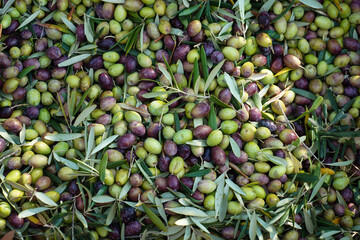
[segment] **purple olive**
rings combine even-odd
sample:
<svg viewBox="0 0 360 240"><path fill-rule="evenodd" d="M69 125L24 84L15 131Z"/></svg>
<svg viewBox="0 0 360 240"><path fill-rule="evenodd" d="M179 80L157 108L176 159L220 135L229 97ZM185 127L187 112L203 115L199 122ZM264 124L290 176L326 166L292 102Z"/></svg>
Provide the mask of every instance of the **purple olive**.
<svg viewBox="0 0 360 240"><path fill-rule="evenodd" d="M51 47L46 50L46 54L50 59L55 60L61 57L62 54L60 48L56 47L57 46L53 46Z"/></svg>
<svg viewBox="0 0 360 240"><path fill-rule="evenodd" d="M177 47L176 48L174 52L172 61L175 63L179 60L182 62L184 62L186 59L187 55L191 49L189 45L181 45Z"/></svg>
<svg viewBox="0 0 360 240"><path fill-rule="evenodd" d="M108 73L101 73L98 78L100 87L105 90L111 90L114 86L113 80L112 79Z"/></svg>
<svg viewBox="0 0 360 240"><path fill-rule="evenodd" d="M156 71L154 70L156 69L150 68L142 68L139 73L139 78L142 79L150 79L154 80L156 79L158 75Z"/></svg>
<svg viewBox="0 0 360 240"><path fill-rule="evenodd" d="M15 33L16 29L20 26L20 23L16 20L12 20L12 21L8 27L2 30L2 34L5 35L9 35Z"/></svg>
<svg viewBox="0 0 360 240"><path fill-rule="evenodd" d="M213 161L216 165L223 165L226 161L226 155L224 150L218 146L216 146L211 149L211 157Z"/></svg>
<svg viewBox="0 0 360 240"><path fill-rule="evenodd" d="M169 175L167 178L167 186L171 189L175 191L179 190L180 186L180 182L178 178L176 177L178 176L173 175Z"/></svg>
<svg viewBox="0 0 360 240"><path fill-rule="evenodd" d="M21 31L20 34L21 38L25 40L27 40L31 38L32 36L32 32L29 30L25 29Z"/></svg>
<svg viewBox="0 0 360 240"><path fill-rule="evenodd" d="M144 125L140 122L136 121L132 121L131 123L130 121L129 128L134 135L141 137L145 135L146 133L146 129Z"/></svg>
<svg viewBox="0 0 360 240"><path fill-rule="evenodd" d="M156 61L159 62L164 62L164 57L167 62L169 62L170 58L170 57L167 51L163 49L161 49L157 51L156 54Z"/></svg>
<svg viewBox="0 0 360 240"><path fill-rule="evenodd" d="M177 146L174 142L170 140L166 140L164 143L163 148L164 153L168 156L171 157L176 155L178 151L178 147Z"/></svg>
<svg viewBox="0 0 360 240"><path fill-rule="evenodd" d="M136 137L135 135L131 133L127 133L119 138L117 143L118 147L118 148L123 149L128 149L134 145L135 145L136 141Z"/></svg>
<svg viewBox="0 0 360 240"><path fill-rule="evenodd" d="M158 166L161 172L167 172L169 171L169 167L171 160L168 156L161 155L158 160Z"/></svg>

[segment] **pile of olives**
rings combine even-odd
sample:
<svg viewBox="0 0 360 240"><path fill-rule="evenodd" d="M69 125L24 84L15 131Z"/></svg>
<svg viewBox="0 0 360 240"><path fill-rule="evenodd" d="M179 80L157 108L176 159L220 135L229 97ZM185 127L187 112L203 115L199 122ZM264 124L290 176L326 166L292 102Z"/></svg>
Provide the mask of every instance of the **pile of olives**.
<svg viewBox="0 0 360 240"><path fill-rule="evenodd" d="M18 239L280 239L288 240L339 239L359 239L360 223L360 41L360 0L263 0L257 1L169 0L3 0L0 4L0 189L0 236L12 231Z"/></svg>

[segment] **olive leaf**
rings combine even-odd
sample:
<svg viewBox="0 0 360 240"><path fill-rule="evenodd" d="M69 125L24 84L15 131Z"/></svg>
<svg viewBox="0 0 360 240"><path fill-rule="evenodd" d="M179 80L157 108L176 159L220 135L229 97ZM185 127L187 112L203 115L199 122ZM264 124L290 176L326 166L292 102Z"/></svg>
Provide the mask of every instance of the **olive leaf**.
<svg viewBox="0 0 360 240"><path fill-rule="evenodd" d="M93 201L96 203L105 203L114 202L116 199L112 197L104 195L100 195L102 196L95 196L92 198L92 202Z"/></svg>
<svg viewBox="0 0 360 240"><path fill-rule="evenodd" d="M203 74L203 78L208 80L209 72L207 65L207 58L204 47L203 48L203 44L200 49L200 57Z"/></svg>
<svg viewBox="0 0 360 240"><path fill-rule="evenodd" d="M222 61L215 66L207 77L207 78L204 77L204 79L206 79L205 85L204 89L204 93L206 92L214 78L215 78L222 67L225 61L224 59L223 61Z"/></svg>
<svg viewBox="0 0 360 240"><path fill-rule="evenodd" d="M266 159L272 162L277 165L284 166L286 167L287 165L287 161L283 158L279 158L281 157L274 156L267 154L265 154Z"/></svg>
<svg viewBox="0 0 360 240"><path fill-rule="evenodd" d="M77 56L76 56L62 62L57 66L62 67L66 67L74 64L86 59L87 58L91 56L91 54L82 54Z"/></svg>
<svg viewBox="0 0 360 240"><path fill-rule="evenodd" d="M67 134L60 134L48 135L44 137L46 140L62 142L63 141L68 141L83 137L85 135L81 133L75 133L69 134L69 133Z"/></svg>
<svg viewBox="0 0 360 240"><path fill-rule="evenodd" d="M69 29L71 31L74 33L76 33L76 28L74 24L65 17L63 17L61 18L63 22Z"/></svg>
<svg viewBox="0 0 360 240"><path fill-rule="evenodd" d="M353 160L350 160L341 162L328 163L324 163L325 165L332 166L346 166L350 165L355 161Z"/></svg>
<svg viewBox="0 0 360 240"><path fill-rule="evenodd" d="M7 1L4 7L0 9L0 15L2 15L8 12L8 11L15 1L16 0L11 0Z"/></svg>
<svg viewBox="0 0 360 240"><path fill-rule="evenodd" d="M173 208L166 208L169 210L175 213L182 215L190 216L201 217L207 217L208 215L204 212L196 208L192 207L177 207Z"/></svg>
<svg viewBox="0 0 360 240"><path fill-rule="evenodd" d="M37 208L27 209L22 211L22 212L19 213L18 217L20 218L24 218L32 216L36 214L50 209L51 208L45 207L39 207Z"/></svg>
<svg viewBox="0 0 360 240"><path fill-rule="evenodd" d="M76 209L75 212L76 216L80 222L84 225L85 228L88 228L87 220L85 218L81 213L80 211Z"/></svg>
<svg viewBox="0 0 360 240"><path fill-rule="evenodd" d="M231 189L239 194L243 195L247 195L245 193L239 186L229 179L226 179L225 181L228 186L229 184L229 186Z"/></svg>
<svg viewBox="0 0 360 240"><path fill-rule="evenodd" d="M142 206L146 214L149 218L154 224L156 226L164 232L167 232L167 228L166 227L159 217L152 211L145 205L147 204L142 204Z"/></svg>
<svg viewBox="0 0 360 240"><path fill-rule="evenodd" d="M277 0L268 0L270 1L266 1L264 5L263 4L259 11L260 12L264 11L267 12L269 11L275 2Z"/></svg>
<svg viewBox="0 0 360 240"><path fill-rule="evenodd" d="M100 151L106 147L110 144L114 142L118 136L119 135L113 135L109 137L104 140L98 145L95 147L91 153L91 155L92 155Z"/></svg>
<svg viewBox="0 0 360 240"><path fill-rule="evenodd" d="M241 155L241 151L239 146L236 142L232 137L229 137L230 143L231 148L235 156L239 158Z"/></svg>
<svg viewBox="0 0 360 240"><path fill-rule="evenodd" d="M228 86L231 93L234 98L241 104L242 104L242 99L240 95L239 89L236 82L234 78L229 75L229 74L225 72L224 74L225 78L225 81Z"/></svg>
<svg viewBox="0 0 360 240"><path fill-rule="evenodd" d="M16 30L20 29L24 27L30 23L40 14L41 10L39 8L39 10L35 12L28 17L27 17L25 21L21 23L21 24Z"/></svg>
<svg viewBox="0 0 360 240"><path fill-rule="evenodd" d="M55 160L57 160L57 161L62 163L68 167L74 170L79 170L79 166L75 163L70 160L69 160L65 158L60 157L54 150L53 153Z"/></svg>
<svg viewBox="0 0 360 240"><path fill-rule="evenodd" d="M319 180L314 187L312 191L312 193L308 201L309 202L315 197L319 190L322 186L325 180L328 175L326 174L322 176Z"/></svg>
<svg viewBox="0 0 360 240"><path fill-rule="evenodd" d="M225 201L224 196L225 178L225 173L223 173L217 178L215 182L217 185L217 187L215 195L215 214L217 217L220 213L220 207L222 203L222 201Z"/></svg>
<svg viewBox="0 0 360 240"><path fill-rule="evenodd" d="M314 101L317 99L316 95L315 95L312 93L308 91L302 89L294 88L294 87L290 89L297 94L310 99Z"/></svg>
<svg viewBox="0 0 360 240"><path fill-rule="evenodd" d="M108 155L109 154L105 153L102 158L100 163L99 170L99 177L100 181L104 183L104 182L106 175L106 169L108 161Z"/></svg>
<svg viewBox="0 0 360 240"><path fill-rule="evenodd" d="M297 121L307 115L311 113L317 109L322 103L324 99L322 96L319 96L313 103L310 109L301 114L301 115L294 120L292 121Z"/></svg>
<svg viewBox="0 0 360 240"><path fill-rule="evenodd" d="M250 240L255 240L256 236L257 224L257 215L255 211L254 211L251 217L249 229L249 234Z"/></svg>
<svg viewBox="0 0 360 240"><path fill-rule="evenodd" d="M217 128L216 114L214 104L212 101L210 104L210 110L208 124L213 130L216 130Z"/></svg>
<svg viewBox="0 0 360 240"><path fill-rule="evenodd" d="M200 177L205 175L211 172L211 170L209 169L201 169L203 170L190 171L183 176L186 177Z"/></svg>
<svg viewBox="0 0 360 240"><path fill-rule="evenodd" d="M57 206L57 204L49 197L45 194L41 192L36 192L35 195L38 200L50 206L58 207Z"/></svg>
<svg viewBox="0 0 360 240"><path fill-rule="evenodd" d="M323 5L319 2L315 0L298 0L301 2L305 5L306 5L311 8L318 9L323 9Z"/></svg>

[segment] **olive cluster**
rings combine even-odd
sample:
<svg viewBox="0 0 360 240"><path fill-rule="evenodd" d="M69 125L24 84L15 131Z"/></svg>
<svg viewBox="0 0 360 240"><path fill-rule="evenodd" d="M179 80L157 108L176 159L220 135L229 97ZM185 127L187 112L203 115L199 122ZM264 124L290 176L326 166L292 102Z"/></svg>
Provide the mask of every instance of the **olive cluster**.
<svg viewBox="0 0 360 240"><path fill-rule="evenodd" d="M8 222L12 229L22 229L29 234L40 230L39 239L61 237L60 232L72 237L76 226L86 226L82 237L119 239L122 235L134 239L159 225L159 214L167 220L167 228L175 229L186 216L197 217L177 209L194 207L217 220L221 208L225 217L214 224L201 220L211 233L227 239L254 237L253 229L239 226L252 213L268 223L283 240L318 239L324 230L319 228L318 234L310 226L308 208L315 208L314 215L335 227L334 239L356 239L360 223L359 213L360 135L356 133L360 125L360 42L360 0L330 1L295 1L263 1L260 5L249 0L232 3L210 1L181 1L147 0L106 1L94 0L14 0L8 0L1 6L0 49L0 116L2 125L0 143L1 160L0 230L9 231ZM116 212L110 222L102 216ZM261 231L268 238L275 237L266 229ZM156 210L156 214L147 212L146 205ZM40 213L25 214L46 206ZM226 190L225 201L217 197ZM166 235L157 232L157 237L166 239ZM51 213L62 222L51 219ZM206 239L200 233L196 239Z"/></svg>

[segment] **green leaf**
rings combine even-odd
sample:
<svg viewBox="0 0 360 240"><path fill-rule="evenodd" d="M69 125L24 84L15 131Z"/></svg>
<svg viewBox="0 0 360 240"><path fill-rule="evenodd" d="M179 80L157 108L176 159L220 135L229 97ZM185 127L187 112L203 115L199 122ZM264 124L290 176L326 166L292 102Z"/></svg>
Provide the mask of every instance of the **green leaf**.
<svg viewBox="0 0 360 240"><path fill-rule="evenodd" d="M186 144L188 145L202 147L206 147L208 146L207 143L206 139L197 139L195 140L187 141Z"/></svg>
<svg viewBox="0 0 360 240"><path fill-rule="evenodd" d="M229 185L230 188L236 192L242 195L246 195L245 193L239 186L229 179L226 179L225 181L227 185Z"/></svg>
<svg viewBox="0 0 360 240"><path fill-rule="evenodd" d="M202 224L201 223L200 221L193 217L190 217L190 218L193 222L193 223L199 227L200 229L206 233L210 234L209 230Z"/></svg>
<svg viewBox="0 0 360 240"><path fill-rule="evenodd" d="M210 97L210 101L223 108L231 108L230 106L219 99L214 95L212 94Z"/></svg>
<svg viewBox="0 0 360 240"><path fill-rule="evenodd" d="M319 96L313 103L310 109L306 111L293 121L297 121L302 118L316 110L322 103L324 99L323 98L322 96Z"/></svg>
<svg viewBox="0 0 360 240"><path fill-rule="evenodd" d="M277 165L281 166L285 166L286 167L287 165L287 161L283 158L279 158L281 157L274 156L267 154L265 154L265 156L268 160Z"/></svg>
<svg viewBox="0 0 360 240"><path fill-rule="evenodd" d="M95 196L92 198L92 202L93 201L96 203L105 203L114 202L116 199L112 197L103 195L99 196Z"/></svg>
<svg viewBox="0 0 360 240"><path fill-rule="evenodd" d="M146 214L153 223L156 226L160 229L165 232L167 232L167 228L166 227L159 217L152 211L145 205L147 204L142 204L142 206Z"/></svg>
<svg viewBox="0 0 360 240"><path fill-rule="evenodd" d="M22 70L18 75L17 78L20 79L25 76L34 69L35 66L33 65L28 67L27 67Z"/></svg>
<svg viewBox="0 0 360 240"><path fill-rule="evenodd" d="M79 166L75 163L70 160L67 159L59 156L54 150L53 153L55 160L57 160L57 161L62 163L68 167L74 170L79 170Z"/></svg>
<svg viewBox="0 0 360 240"><path fill-rule="evenodd" d="M91 153L91 155L92 155L100 151L106 147L110 144L114 142L118 136L119 135L113 135L109 137L104 140L98 145L97 145Z"/></svg>
<svg viewBox="0 0 360 240"><path fill-rule="evenodd" d="M2 15L8 12L9 8L12 6L15 1L16 0L10 0L8 1L7 1L4 7L0 9L0 15Z"/></svg>
<svg viewBox="0 0 360 240"><path fill-rule="evenodd" d="M225 72L224 74L225 78L225 82L226 82L231 93L234 98L241 104L242 104L242 98L241 98L239 90L236 82L234 78L229 75L229 74Z"/></svg>
<svg viewBox="0 0 360 240"><path fill-rule="evenodd" d="M49 197L45 194L41 192L36 192L35 195L37 199L46 204L52 206L57 207L57 204Z"/></svg>
<svg viewBox="0 0 360 240"><path fill-rule="evenodd" d="M176 207L174 208L166 208L169 210L175 213L182 215L198 217L208 217L208 215L204 212L199 209L192 207Z"/></svg>
<svg viewBox="0 0 360 240"><path fill-rule="evenodd" d="M332 231L325 231L325 233L323 233L320 237L320 239L324 239L332 236L336 234L342 232L339 230L334 230Z"/></svg>
<svg viewBox="0 0 360 240"><path fill-rule="evenodd" d="M0 125L0 135L6 140L11 143L15 145L15 142L14 141L3 127Z"/></svg>
<svg viewBox="0 0 360 240"><path fill-rule="evenodd" d="M201 7L201 4L197 4L199 5L192 6L194 7L186 8L182 11L181 12L179 15L180 17L183 16L187 16L193 13Z"/></svg>
<svg viewBox="0 0 360 240"><path fill-rule="evenodd" d="M206 79L205 77L203 78L207 80L206 81L204 89L204 93L206 92L214 78L215 78L223 65L225 61L225 59L219 63L214 67Z"/></svg>
<svg viewBox="0 0 360 240"><path fill-rule="evenodd" d="M59 134L49 135L45 136L46 141L47 140L60 142L64 141L68 141L83 137L85 135L81 133L70 133L72 134L66 133L68 134Z"/></svg>
<svg viewBox="0 0 360 240"><path fill-rule="evenodd" d="M214 105L211 101L210 108L210 110L208 123L210 127L214 130L218 129L217 128L216 114Z"/></svg>
<svg viewBox="0 0 360 240"><path fill-rule="evenodd" d="M327 174L326 174L322 176L319 180L314 187L312 191L312 193L308 201L310 202L316 195L317 194L319 190L322 186L327 176Z"/></svg>
<svg viewBox="0 0 360 240"><path fill-rule="evenodd" d="M294 87L290 89L297 94L307 98L314 101L317 99L316 95L315 95L312 93L308 91L302 89L294 88Z"/></svg>
<svg viewBox="0 0 360 240"><path fill-rule="evenodd" d="M179 116L177 112L175 112L174 115L175 126L175 130L178 131L180 130L180 123Z"/></svg>
<svg viewBox="0 0 360 240"><path fill-rule="evenodd" d="M117 211L116 212L117 206L117 202L115 202L110 209L107 217L106 220L105 224L108 226L112 223Z"/></svg>
<svg viewBox="0 0 360 240"><path fill-rule="evenodd" d="M108 155L109 154L105 153L102 158L100 163L99 170L99 177L100 181L104 183L104 182L106 175L106 170L108 159Z"/></svg>
<svg viewBox="0 0 360 240"><path fill-rule="evenodd" d="M39 15L42 10L39 9L39 10L35 12L28 17L27 17L25 21L21 23L21 24L16 30L20 29L24 27L30 23Z"/></svg>
<svg viewBox="0 0 360 240"><path fill-rule="evenodd" d="M220 36L226 33L227 33L228 30L232 27L233 23L234 22L230 22L226 24L225 24L219 33L218 36Z"/></svg>
<svg viewBox="0 0 360 240"><path fill-rule="evenodd" d="M203 45L202 45L200 49L200 57L203 74L203 78L208 80L209 72L207 65L207 59L205 51Z"/></svg>
<svg viewBox="0 0 360 240"><path fill-rule="evenodd" d="M174 92L172 91L159 91L155 92L149 92L142 95L145 98L153 98L165 95L166 94L170 94Z"/></svg>
<svg viewBox="0 0 360 240"><path fill-rule="evenodd" d="M232 137L229 137L231 147L233 152L235 156L239 158L241 155L241 151L239 146L236 142Z"/></svg>
<svg viewBox="0 0 360 240"><path fill-rule="evenodd" d="M107 166L108 169L112 169L122 165L128 161L126 160L118 160L120 161L110 162L108 163Z"/></svg>
<svg viewBox="0 0 360 240"><path fill-rule="evenodd" d="M78 219L83 224L86 229L88 228L88 226L87 222L85 218L81 213L80 211L76 209L75 212L76 215Z"/></svg>
<svg viewBox="0 0 360 240"><path fill-rule="evenodd" d="M81 123L95 110L97 106L96 105L92 105L88 107L83 110L76 119L73 125L74 126L76 127L77 126Z"/></svg>
<svg viewBox="0 0 360 240"><path fill-rule="evenodd" d="M307 231L311 234L315 233L314 232L314 227L311 217L307 211L306 210L305 208L303 212L303 213L305 220L305 224Z"/></svg>
<svg viewBox="0 0 360 240"><path fill-rule="evenodd" d="M248 226L249 222L249 218L246 218L246 220L245 224L241 229L240 234L238 238L238 240L242 239L245 235L246 234L246 230Z"/></svg>
<svg viewBox="0 0 360 240"><path fill-rule="evenodd" d="M69 29L71 31L74 33L76 33L76 28L74 24L65 17L63 17L61 18L63 22Z"/></svg>
<svg viewBox="0 0 360 240"><path fill-rule="evenodd" d="M339 162L329 163L325 163L325 165L330 166L347 166L352 164L354 160L349 160L347 161Z"/></svg>
<svg viewBox="0 0 360 240"><path fill-rule="evenodd" d="M226 200L227 202L227 199L224 199L224 195L225 179L225 173L223 173L217 178L215 183L217 183L217 187L215 195L215 215L218 216L220 212L221 203Z"/></svg>
<svg viewBox="0 0 360 240"><path fill-rule="evenodd" d="M77 56L76 56L62 62L57 66L62 67L66 67L71 65L75 65L74 64L86 59L87 58L91 56L91 54L82 54Z"/></svg>
<svg viewBox="0 0 360 240"><path fill-rule="evenodd" d="M313 175L305 173L299 173L295 174L291 174L287 176L291 179L292 179L294 176L296 181L308 182L312 183L310 182L316 182L319 178Z"/></svg>
<svg viewBox="0 0 360 240"><path fill-rule="evenodd" d="M277 0L268 0L270 1L266 1L266 3L262 5L262 6L259 11L260 12L264 11L267 12L269 11L275 2Z"/></svg>
<svg viewBox="0 0 360 240"><path fill-rule="evenodd" d="M341 137L352 137L350 138L356 137L360 137L360 131L342 131L340 132L321 132L321 135L324 136L340 138Z"/></svg>
<svg viewBox="0 0 360 240"><path fill-rule="evenodd" d="M306 5L311 8L318 9L323 9L323 5L319 2L316 0L298 0L301 2L305 5Z"/></svg>
<svg viewBox="0 0 360 240"><path fill-rule="evenodd" d="M158 66L160 71L161 71L169 82L172 82L171 76L167 69L162 66L162 64L159 64Z"/></svg>
<svg viewBox="0 0 360 240"><path fill-rule="evenodd" d="M37 207L39 208L34 208L25 210L19 213L18 217L20 218L24 218L35 215L35 214L51 209L47 207Z"/></svg>
<svg viewBox="0 0 360 240"><path fill-rule="evenodd" d="M167 224L167 218L166 213L164 209L163 205L161 201L158 197L156 197L154 198L155 202L156 206L157 204L157 209L160 215L164 220Z"/></svg>
<svg viewBox="0 0 360 240"><path fill-rule="evenodd" d="M255 240L256 236L257 224L257 216L255 211L254 211L251 218L250 223L249 230L249 234L250 240Z"/></svg>
<svg viewBox="0 0 360 240"><path fill-rule="evenodd" d="M95 131L94 127L91 127L88 137L88 140L86 148L86 158L88 158L90 156L94 146L95 142Z"/></svg>
<svg viewBox="0 0 360 240"><path fill-rule="evenodd" d="M193 72L193 76L192 80L193 82L193 86L195 94L196 95L198 94L201 81L200 80L200 75L198 62L197 58L194 63Z"/></svg>
<svg viewBox="0 0 360 240"><path fill-rule="evenodd" d="M200 177L205 175L211 172L211 170L209 169L201 169L203 170L192 171L194 172L189 172L184 175L184 177Z"/></svg>

